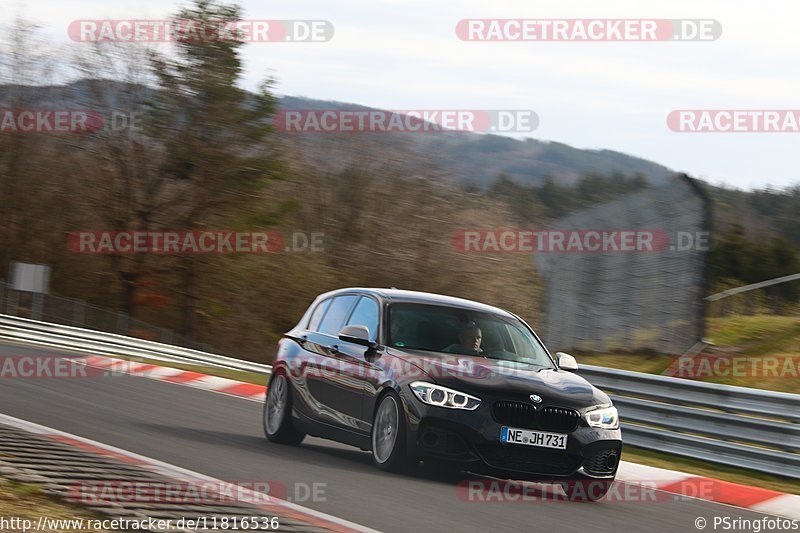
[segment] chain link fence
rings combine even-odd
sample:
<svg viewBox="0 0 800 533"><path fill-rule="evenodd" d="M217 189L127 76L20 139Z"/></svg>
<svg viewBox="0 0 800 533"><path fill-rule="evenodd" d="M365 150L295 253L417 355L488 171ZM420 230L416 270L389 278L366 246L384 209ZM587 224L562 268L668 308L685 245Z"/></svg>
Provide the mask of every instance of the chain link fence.
<svg viewBox="0 0 800 533"><path fill-rule="evenodd" d="M153 325L131 317L127 313L105 309L88 303L82 300L56 296L49 294L40 294L13 290L5 281L0 280L0 314L22 317L52 323L77 327L128 336L190 348L202 351L214 353L213 347L208 344L194 341L176 333L170 329Z"/></svg>
<svg viewBox="0 0 800 533"><path fill-rule="evenodd" d="M709 198L696 182L686 175L673 177L664 185L635 192L611 202L591 207L557 221L552 229L571 231L653 231L670 240L659 250L572 252L535 254L534 259L545 283L544 320L544 340L553 348L589 351L655 351L665 353L682 353L704 336L704 300L708 279L707 255L710 242L711 206ZM680 236L689 236L694 243L688 245Z"/></svg>
<svg viewBox="0 0 800 533"><path fill-rule="evenodd" d="M738 294L720 300L707 303L707 317L720 318L734 316L749 316L762 315L785 316L800 316L800 302L792 301L800 285L800 281L789 282L796 287L790 287L789 284L775 285ZM731 288L742 286L741 282L736 282L722 287Z"/></svg>

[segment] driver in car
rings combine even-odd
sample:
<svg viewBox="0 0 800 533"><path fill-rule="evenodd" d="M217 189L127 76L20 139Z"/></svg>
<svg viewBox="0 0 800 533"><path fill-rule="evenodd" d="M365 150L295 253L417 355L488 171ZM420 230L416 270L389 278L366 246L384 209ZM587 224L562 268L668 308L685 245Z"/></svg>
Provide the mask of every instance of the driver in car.
<svg viewBox="0 0 800 533"><path fill-rule="evenodd" d="M483 355L483 350L481 349L482 335L481 330L475 322L469 322L459 331L459 343L452 344L443 349L444 352L472 355Z"/></svg>
<svg viewBox="0 0 800 533"><path fill-rule="evenodd" d="M390 341L392 346L401 347L406 347L409 343L413 344L413 336L409 334L407 320L402 313L392 313L390 329Z"/></svg>

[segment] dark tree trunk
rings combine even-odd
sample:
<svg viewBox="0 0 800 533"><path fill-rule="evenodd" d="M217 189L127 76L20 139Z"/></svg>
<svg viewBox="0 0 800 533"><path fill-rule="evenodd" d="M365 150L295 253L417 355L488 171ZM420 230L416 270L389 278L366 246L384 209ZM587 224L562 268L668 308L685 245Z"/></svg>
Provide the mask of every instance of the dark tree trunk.
<svg viewBox="0 0 800 533"><path fill-rule="evenodd" d="M182 265L181 284L181 301L180 308L181 316L180 333L189 340L193 342L196 338L197 328L197 318L196 309L197 305L196 282L196 274L195 263L190 256L184 256L181 260Z"/></svg>

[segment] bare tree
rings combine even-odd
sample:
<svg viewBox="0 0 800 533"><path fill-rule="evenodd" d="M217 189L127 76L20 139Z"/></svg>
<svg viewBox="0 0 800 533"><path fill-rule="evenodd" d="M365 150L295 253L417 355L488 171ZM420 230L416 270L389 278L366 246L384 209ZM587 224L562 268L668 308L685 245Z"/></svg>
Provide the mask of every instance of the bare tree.
<svg viewBox="0 0 800 533"><path fill-rule="evenodd" d="M254 99L236 85L241 73L240 49L243 43L236 37L205 40L182 39L177 42L177 57L173 59L154 54L151 60L161 89L153 118L153 133L164 143L165 159L161 172L172 180L183 185L184 196L180 199L182 228L191 231L219 221L227 210L238 204L252 200L251 195L276 176L275 157L267 143L271 130L268 120L273 112L274 99L270 92L272 80L266 79ZM197 329L198 281L202 258L188 254L179 258L180 281L181 333L193 338ZM241 19L239 6L219 4L210 0L197 0L193 6L179 11L175 19L195 21L210 30Z"/></svg>

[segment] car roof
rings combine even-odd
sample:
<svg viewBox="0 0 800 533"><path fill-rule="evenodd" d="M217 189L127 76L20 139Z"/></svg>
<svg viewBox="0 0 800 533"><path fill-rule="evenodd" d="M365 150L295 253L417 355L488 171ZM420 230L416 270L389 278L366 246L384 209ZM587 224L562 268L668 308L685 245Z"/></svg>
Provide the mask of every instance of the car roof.
<svg viewBox="0 0 800 533"><path fill-rule="evenodd" d="M388 303L415 303L447 306L497 314L509 317L516 317L512 313L496 307L466 299L433 293L397 289L353 287L331 291L320 296L320 298L334 296L341 293L352 293L373 294Z"/></svg>

